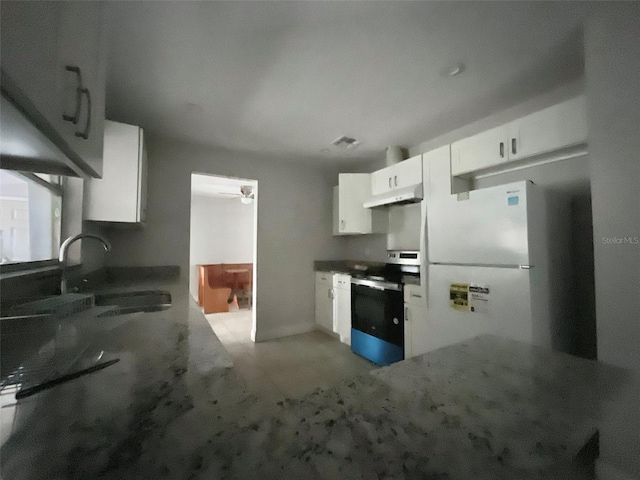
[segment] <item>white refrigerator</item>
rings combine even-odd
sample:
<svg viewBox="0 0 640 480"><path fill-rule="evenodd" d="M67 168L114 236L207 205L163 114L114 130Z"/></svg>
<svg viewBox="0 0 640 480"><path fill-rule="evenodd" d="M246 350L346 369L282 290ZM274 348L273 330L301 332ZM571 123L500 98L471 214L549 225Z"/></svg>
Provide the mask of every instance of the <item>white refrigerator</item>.
<svg viewBox="0 0 640 480"><path fill-rule="evenodd" d="M465 340L481 334L492 334L571 353L574 334L572 308L572 282L570 254L571 227L570 203L560 195L546 191L529 181L515 183L475 190L462 194L428 198L425 239L428 254L423 277L427 292L428 328L427 351Z"/></svg>

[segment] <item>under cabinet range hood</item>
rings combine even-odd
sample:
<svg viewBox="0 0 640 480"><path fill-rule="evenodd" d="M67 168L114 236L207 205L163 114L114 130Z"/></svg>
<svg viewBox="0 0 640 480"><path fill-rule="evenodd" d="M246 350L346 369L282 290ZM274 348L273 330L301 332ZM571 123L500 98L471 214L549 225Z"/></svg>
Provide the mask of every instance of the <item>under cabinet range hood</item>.
<svg viewBox="0 0 640 480"><path fill-rule="evenodd" d="M372 208L390 205L399 205L422 202L423 196L423 183L395 189L373 196L363 203L364 208Z"/></svg>

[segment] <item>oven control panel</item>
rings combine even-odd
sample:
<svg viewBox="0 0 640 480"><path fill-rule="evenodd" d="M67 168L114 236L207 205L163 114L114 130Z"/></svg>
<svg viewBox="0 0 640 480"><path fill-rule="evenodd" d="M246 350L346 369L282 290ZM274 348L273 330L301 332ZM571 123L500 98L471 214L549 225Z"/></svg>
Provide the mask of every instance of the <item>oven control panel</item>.
<svg viewBox="0 0 640 480"><path fill-rule="evenodd" d="M387 263L397 264L404 265L420 265L420 251L406 251L390 250L387 254Z"/></svg>

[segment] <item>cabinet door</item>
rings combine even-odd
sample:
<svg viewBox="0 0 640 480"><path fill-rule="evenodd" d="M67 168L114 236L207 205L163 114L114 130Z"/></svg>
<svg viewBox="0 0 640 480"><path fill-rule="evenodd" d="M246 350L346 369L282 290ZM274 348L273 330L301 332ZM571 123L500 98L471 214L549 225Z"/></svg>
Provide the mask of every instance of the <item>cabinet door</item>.
<svg viewBox="0 0 640 480"><path fill-rule="evenodd" d="M106 52L103 36L103 2L61 2L58 35L58 61L64 112L67 117L76 117L73 121L64 120L61 114L56 117L56 128L68 141L71 147L94 172L96 176L102 177L103 141L105 114ZM66 67L79 68L78 73L68 71ZM80 95L76 94L80 85L82 89Z"/></svg>
<svg viewBox="0 0 640 480"><path fill-rule="evenodd" d="M335 300L334 301L334 332L338 333L343 343L350 344L351 330L351 289L350 276L342 274L335 274L333 278Z"/></svg>
<svg viewBox="0 0 640 480"><path fill-rule="evenodd" d="M507 142L508 134L506 126L501 126L451 144L451 173L453 176L467 173L501 164L507 160Z"/></svg>
<svg viewBox="0 0 640 480"><path fill-rule="evenodd" d="M339 216L339 233L371 233L371 210L363 207L363 202L371 196L371 182L369 174L339 174L339 206L338 210Z"/></svg>
<svg viewBox="0 0 640 480"><path fill-rule="evenodd" d="M315 306L315 320L318 325L329 330L333 330L333 309L332 286L320 283L316 283L315 295L316 299Z"/></svg>
<svg viewBox="0 0 640 480"><path fill-rule="evenodd" d="M587 130L585 96L580 96L547 108L524 117L508 124L509 141L508 148L509 160L521 159L583 143L587 141Z"/></svg>
<svg viewBox="0 0 640 480"><path fill-rule="evenodd" d="M422 182L422 155L418 155L400 162L392 167L392 179L393 188L403 188L418 184Z"/></svg>
<svg viewBox="0 0 640 480"><path fill-rule="evenodd" d="M426 305L421 287L417 285L406 285L404 293L405 301L405 358L410 358L427 352L428 340L428 333L426 311Z"/></svg>
<svg viewBox="0 0 640 480"><path fill-rule="evenodd" d="M0 16L1 24L0 30L2 50L0 60L3 74L7 75L46 120L55 127L62 115L62 101L58 84L59 79L57 47L57 38L61 4L57 2L5 2L0 3L1 12Z"/></svg>
<svg viewBox="0 0 640 480"><path fill-rule="evenodd" d="M334 185L333 190L333 199L332 203L333 215L333 229L333 236L340 235L340 224L339 201L339 187Z"/></svg>
<svg viewBox="0 0 640 480"><path fill-rule="evenodd" d="M142 133L140 127L108 121L105 123L104 160L104 174L102 179L87 179L86 184L87 195L86 206L86 219L96 221L137 223L141 221L142 195L143 182L142 175L143 160L140 156L141 151Z"/></svg>
<svg viewBox="0 0 640 480"><path fill-rule="evenodd" d="M383 194L392 189L392 180L391 169L388 167L372 173L371 176L371 195L377 195Z"/></svg>

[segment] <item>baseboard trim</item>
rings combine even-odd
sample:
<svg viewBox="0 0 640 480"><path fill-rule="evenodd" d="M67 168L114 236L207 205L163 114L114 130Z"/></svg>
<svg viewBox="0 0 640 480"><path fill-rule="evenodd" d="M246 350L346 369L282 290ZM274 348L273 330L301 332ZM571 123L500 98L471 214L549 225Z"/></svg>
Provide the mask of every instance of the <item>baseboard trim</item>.
<svg viewBox="0 0 640 480"><path fill-rule="evenodd" d="M283 337L305 333L312 331L316 329L315 323L306 323L291 325L265 330L259 329L251 331L252 338L256 342L260 342Z"/></svg>
<svg viewBox="0 0 640 480"><path fill-rule="evenodd" d="M640 480L640 476L637 476L627 471L623 471L618 467L612 464L601 459L597 459L595 463L595 467L596 477L599 480Z"/></svg>

